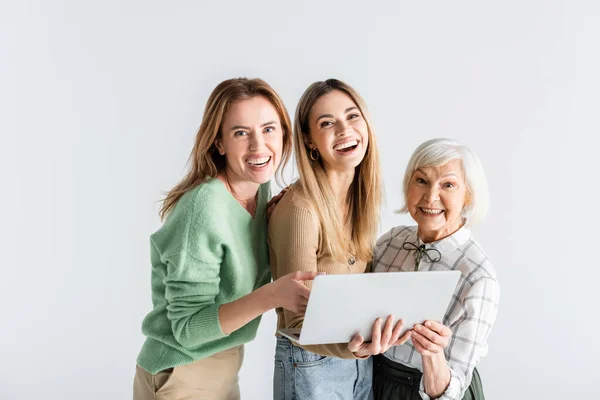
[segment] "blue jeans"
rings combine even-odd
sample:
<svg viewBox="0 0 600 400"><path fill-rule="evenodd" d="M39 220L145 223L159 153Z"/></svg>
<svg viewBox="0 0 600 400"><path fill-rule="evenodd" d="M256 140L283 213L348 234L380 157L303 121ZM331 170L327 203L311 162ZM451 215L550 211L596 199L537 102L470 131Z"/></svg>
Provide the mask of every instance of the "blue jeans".
<svg viewBox="0 0 600 400"><path fill-rule="evenodd" d="M372 400L372 359L360 360L348 360L315 354L292 344L288 339L278 337L275 358L273 389L273 400Z"/></svg>

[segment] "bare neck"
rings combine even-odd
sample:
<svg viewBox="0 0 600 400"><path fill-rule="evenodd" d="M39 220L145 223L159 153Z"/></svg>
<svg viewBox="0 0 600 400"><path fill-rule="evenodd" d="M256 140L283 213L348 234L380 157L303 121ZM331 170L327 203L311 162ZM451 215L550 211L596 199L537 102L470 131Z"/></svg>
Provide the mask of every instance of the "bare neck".
<svg viewBox="0 0 600 400"><path fill-rule="evenodd" d="M260 185L254 182L241 179L234 174L229 171L225 170L220 172L217 176L225 185L235 199L242 202L247 202L256 197L257 192Z"/></svg>
<svg viewBox="0 0 600 400"><path fill-rule="evenodd" d="M347 205L348 193L351 185L354 179L355 172L353 168L351 171L327 171L328 180L331 187L337 203L341 211L343 211L342 215L345 215L347 211Z"/></svg>

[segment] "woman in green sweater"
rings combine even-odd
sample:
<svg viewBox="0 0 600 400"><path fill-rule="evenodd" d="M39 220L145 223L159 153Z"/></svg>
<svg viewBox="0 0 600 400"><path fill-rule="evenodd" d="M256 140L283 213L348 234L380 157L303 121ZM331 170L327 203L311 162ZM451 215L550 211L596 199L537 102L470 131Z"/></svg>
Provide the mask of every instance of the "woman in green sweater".
<svg viewBox="0 0 600 400"><path fill-rule="evenodd" d="M261 315L270 309L282 307L298 313L305 309L310 291L301 282L312 279L317 274L299 272L287 275L271 283L267 244L266 208L270 195L269 183L276 170L285 165L291 154L291 126L287 110L274 90L262 80L240 78L224 81L215 88L209 98L190 158L191 167L185 178L170 191L162 204L161 217L166 220L161 228L151 236L152 288L153 309L143 321L142 330L147 338L138 357L134 386L134 400L159 399L239 399L238 373L243 359L243 345L255 337Z"/></svg>

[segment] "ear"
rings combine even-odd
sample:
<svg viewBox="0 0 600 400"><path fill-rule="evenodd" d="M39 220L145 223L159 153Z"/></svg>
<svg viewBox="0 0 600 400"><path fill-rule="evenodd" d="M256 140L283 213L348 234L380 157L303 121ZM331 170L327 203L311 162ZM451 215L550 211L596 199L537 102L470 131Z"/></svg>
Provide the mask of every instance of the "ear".
<svg viewBox="0 0 600 400"><path fill-rule="evenodd" d="M225 155L225 152L222 143L222 139L219 137L218 136L215 140L214 145L217 149L220 155Z"/></svg>
<svg viewBox="0 0 600 400"><path fill-rule="evenodd" d="M315 147L312 141L309 136L310 135L305 135L304 138L304 142L307 147L311 150L315 148Z"/></svg>
<svg viewBox="0 0 600 400"><path fill-rule="evenodd" d="M471 205L472 203L472 196L469 190L467 190L465 195L465 199L463 208Z"/></svg>

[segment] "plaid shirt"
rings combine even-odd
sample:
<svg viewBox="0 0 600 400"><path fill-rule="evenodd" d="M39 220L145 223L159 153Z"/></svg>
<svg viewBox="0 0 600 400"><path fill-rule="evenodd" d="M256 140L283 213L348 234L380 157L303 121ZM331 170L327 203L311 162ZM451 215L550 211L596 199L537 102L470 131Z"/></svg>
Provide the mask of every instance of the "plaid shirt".
<svg viewBox="0 0 600 400"><path fill-rule="evenodd" d="M496 317L499 298L499 288L494 269L482 249L472 237L469 229L464 227L453 234L437 242L426 244L425 249L435 248L440 252L442 260L435 262L437 253L429 252L431 257L424 256L416 257L416 247L424 244L417 236L417 226L400 226L394 228L378 239L373 261L373 272L426 271L437 271L458 270L462 273L442 323L452 329L452 336L448 345L444 352L451 374L450 384L440 399L451 400L461 400L471 381L473 371L480 359L487 354L487 340ZM391 348L385 354L389 359L422 371L422 358L410 341L402 345ZM425 393L422 379L420 385L420 394L423 399L428 400L429 396ZM407 241L417 246L407 245L408 250L402 247Z"/></svg>

